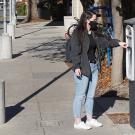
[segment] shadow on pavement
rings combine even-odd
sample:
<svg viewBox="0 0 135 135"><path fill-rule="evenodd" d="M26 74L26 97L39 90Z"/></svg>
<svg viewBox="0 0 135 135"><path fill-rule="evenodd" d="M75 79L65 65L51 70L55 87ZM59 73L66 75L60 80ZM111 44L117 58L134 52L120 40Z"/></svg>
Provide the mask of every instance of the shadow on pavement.
<svg viewBox="0 0 135 135"><path fill-rule="evenodd" d="M64 26L64 22L62 21L52 21L47 24L43 26ZM38 32L42 30L47 29L47 27L42 27L41 25L41 28L37 30L35 30L31 32L21 35L17 37L15 37L15 39L22 38L24 36L32 34ZM31 27L31 26L30 25L30 27Z"/></svg>
<svg viewBox="0 0 135 135"><path fill-rule="evenodd" d="M13 59L18 57L22 55L22 53L17 53L19 54L13 54L12 57Z"/></svg>
<svg viewBox="0 0 135 135"><path fill-rule="evenodd" d="M40 31L46 28L40 28L40 29L27 33L17 37L15 37L15 39L22 38L24 36L32 34Z"/></svg>
<svg viewBox="0 0 135 135"><path fill-rule="evenodd" d="M7 122L14 117L24 109L25 109L25 108L21 106L23 104L27 102L32 98L37 95L41 92L43 91L53 83L63 76L71 70L71 68L67 69L66 71L55 77L48 83L36 91L32 94L27 97L15 105L13 106L6 107L6 122Z"/></svg>
<svg viewBox="0 0 135 135"><path fill-rule="evenodd" d="M64 21L56 21L54 20L49 23L44 26L64 26Z"/></svg>
<svg viewBox="0 0 135 135"><path fill-rule="evenodd" d="M128 101L129 99L130 98L126 98L117 96L117 91L115 90L111 90L109 91L100 97L96 97L95 99L94 112L94 117L97 118L107 111L111 106L111 109L114 105L116 100L123 100Z"/></svg>
<svg viewBox="0 0 135 135"><path fill-rule="evenodd" d="M93 118L97 119L99 117L109 109L109 108L114 106L116 100L130 100L127 98L117 96L117 91L113 90L111 90L109 91L100 97L96 97L94 103L93 114ZM86 121L86 117L85 115L82 119L82 121Z"/></svg>
<svg viewBox="0 0 135 135"><path fill-rule="evenodd" d="M63 38L59 39L56 39L52 41L48 42L45 42L35 47L30 47L25 50L20 52L17 54L15 54L14 58L18 57L22 55L27 52L31 54L32 57L37 58L41 58L45 60L56 61L64 61L65 59L65 39L61 39Z"/></svg>

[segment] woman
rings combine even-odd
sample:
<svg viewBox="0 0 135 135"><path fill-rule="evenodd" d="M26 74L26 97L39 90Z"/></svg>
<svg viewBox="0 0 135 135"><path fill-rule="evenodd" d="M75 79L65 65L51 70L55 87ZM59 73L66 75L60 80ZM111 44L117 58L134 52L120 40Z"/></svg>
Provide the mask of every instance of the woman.
<svg viewBox="0 0 135 135"><path fill-rule="evenodd" d="M102 126L102 123L98 122L97 120L92 118L93 112L94 95L95 93L98 77L98 67L96 55L96 49L99 47L105 48L106 47L115 47L120 45L124 48L128 47L127 46L125 42L121 42L117 40L112 39L108 39L98 34L98 36L91 30L95 28L95 26L97 17L96 14L89 12L83 12L80 18L79 24L78 25L74 31L72 35L71 42L71 58L73 65L74 76L75 86L75 94L73 103L74 123L74 128L79 129L89 129L92 127L98 127ZM81 110L82 102L83 104L85 100L85 107L87 119L85 124L81 119Z"/></svg>

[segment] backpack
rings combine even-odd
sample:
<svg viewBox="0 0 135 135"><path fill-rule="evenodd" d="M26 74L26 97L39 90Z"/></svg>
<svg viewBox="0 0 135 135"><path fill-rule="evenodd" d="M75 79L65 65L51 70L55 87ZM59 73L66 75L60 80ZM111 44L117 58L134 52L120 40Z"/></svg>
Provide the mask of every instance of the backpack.
<svg viewBox="0 0 135 135"><path fill-rule="evenodd" d="M66 40L67 38L66 45L66 50L65 54L66 58L65 62L67 63L70 68L73 66L71 58L71 39L73 32L77 26L77 24L72 24L68 29L66 34L65 32L65 38L67 36Z"/></svg>
<svg viewBox="0 0 135 135"><path fill-rule="evenodd" d="M65 62L70 69L72 66L73 66L71 58L71 38L69 38L68 40L67 38L66 44L66 48L65 55L66 59Z"/></svg>
<svg viewBox="0 0 135 135"><path fill-rule="evenodd" d="M65 54L66 56L66 60L65 61L68 67L72 68L73 66L72 60L71 57L71 48L72 36L68 34L68 38L66 44L66 50ZM81 48L82 50L82 46L81 44ZM72 32L72 34L73 34L73 33Z"/></svg>
<svg viewBox="0 0 135 135"><path fill-rule="evenodd" d="M71 51L71 43L70 45L71 40L69 38L66 43L66 61L71 62L72 62L71 57L71 53L70 55Z"/></svg>

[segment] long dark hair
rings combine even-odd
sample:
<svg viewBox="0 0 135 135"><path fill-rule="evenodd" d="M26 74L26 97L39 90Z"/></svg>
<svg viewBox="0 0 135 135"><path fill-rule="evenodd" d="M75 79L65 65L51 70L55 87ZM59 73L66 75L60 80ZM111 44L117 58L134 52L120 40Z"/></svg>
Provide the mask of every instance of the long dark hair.
<svg viewBox="0 0 135 135"><path fill-rule="evenodd" d="M86 26L87 22L86 21L91 18L93 18L91 17L95 14L93 13L88 11L84 11L81 16L78 24L76 28L80 41L82 42L82 41L84 37L84 32L87 31L87 24Z"/></svg>

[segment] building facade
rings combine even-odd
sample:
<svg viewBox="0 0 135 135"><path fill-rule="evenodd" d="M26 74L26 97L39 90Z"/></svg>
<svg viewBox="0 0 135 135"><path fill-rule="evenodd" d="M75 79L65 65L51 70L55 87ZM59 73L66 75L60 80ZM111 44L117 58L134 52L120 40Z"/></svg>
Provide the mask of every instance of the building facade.
<svg viewBox="0 0 135 135"><path fill-rule="evenodd" d="M80 17L81 13L83 12L83 8L81 3L80 0L72 0L72 16L79 17Z"/></svg>
<svg viewBox="0 0 135 135"><path fill-rule="evenodd" d="M27 2L27 0L15 0L18 2Z"/></svg>

